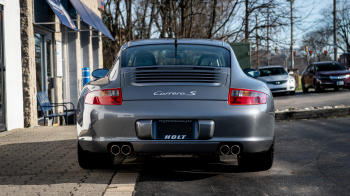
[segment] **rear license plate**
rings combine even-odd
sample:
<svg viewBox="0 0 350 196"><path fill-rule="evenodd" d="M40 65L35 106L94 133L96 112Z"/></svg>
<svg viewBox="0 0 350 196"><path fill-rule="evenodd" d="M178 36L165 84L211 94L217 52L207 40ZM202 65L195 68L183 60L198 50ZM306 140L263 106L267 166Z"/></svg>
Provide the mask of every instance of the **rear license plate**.
<svg viewBox="0 0 350 196"><path fill-rule="evenodd" d="M155 133L156 139L171 140L179 140L194 139L194 122L196 121L190 120L159 120L155 121Z"/></svg>
<svg viewBox="0 0 350 196"><path fill-rule="evenodd" d="M344 81L337 81L337 85L340 86L340 85L344 85Z"/></svg>

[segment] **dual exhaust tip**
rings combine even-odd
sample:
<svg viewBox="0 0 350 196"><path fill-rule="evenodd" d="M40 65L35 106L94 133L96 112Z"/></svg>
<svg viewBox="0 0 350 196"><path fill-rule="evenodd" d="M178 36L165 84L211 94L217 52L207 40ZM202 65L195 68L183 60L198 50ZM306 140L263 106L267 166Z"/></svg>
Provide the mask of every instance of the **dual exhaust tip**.
<svg viewBox="0 0 350 196"><path fill-rule="evenodd" d="M110 149L110 151L114 156L115 154L115 156L120 154L120 153L124 155L128 155L130 154L132 150L130 146L128 145L124 145L121 147L120 147L117 145L112 145Z"/></svg>
<svg viewBox="0 0 350 196"><path fill-rule="evenodd" d="M229 155L227 154L238 155L240 152L240 147L238 145L234 145L231 147L227 145L222 145L220 148L220 153L223 155Z"/></svg>

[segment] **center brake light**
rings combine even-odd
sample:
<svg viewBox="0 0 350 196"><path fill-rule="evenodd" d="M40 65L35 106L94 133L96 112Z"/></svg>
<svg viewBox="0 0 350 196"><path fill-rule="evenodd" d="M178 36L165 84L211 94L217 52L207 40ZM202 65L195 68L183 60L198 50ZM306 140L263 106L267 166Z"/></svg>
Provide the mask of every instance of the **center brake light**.
<svg viewBox="0 0 350 196"><path fill-rule="evenodd" d="M230 88L228 102L229 105L251 105L266 104L266 94L258 91L253 90L241 89Z"/></svg>
<svg viewBox="0 0 350 196"><path fill-rule="evenodd" d="M122 97L121 90L120 88L117 88L113 89L105 89L101 90L93 91L85 95L85 102L86 104L101 105L121 105L122 103Z"/></svg>

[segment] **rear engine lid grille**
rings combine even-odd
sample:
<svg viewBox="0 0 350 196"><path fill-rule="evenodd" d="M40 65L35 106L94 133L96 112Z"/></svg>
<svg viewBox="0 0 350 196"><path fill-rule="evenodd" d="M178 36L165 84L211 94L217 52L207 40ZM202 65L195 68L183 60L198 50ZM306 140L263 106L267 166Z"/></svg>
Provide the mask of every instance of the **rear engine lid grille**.
<svg viewBox="0 0 350 196"><path fill-rule="evenodd" d="M213 68L191 67L155 67L151 68L132 68L127 72L124 73L125 82L127 86L140 86L163 85L194 85L217 86L222 86L226 84L227 74L220 68Z"/></svg>

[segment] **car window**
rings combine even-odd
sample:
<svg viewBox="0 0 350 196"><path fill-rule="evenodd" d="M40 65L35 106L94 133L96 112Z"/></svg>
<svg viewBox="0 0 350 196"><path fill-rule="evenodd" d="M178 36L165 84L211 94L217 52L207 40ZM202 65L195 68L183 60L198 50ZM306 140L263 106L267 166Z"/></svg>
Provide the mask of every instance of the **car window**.
<svg viewBox="0 0 350 196"><path fill-rule="evenodd" d="M195 65L199 66L222 67L230 67L230 59L229 51L221 47L200 45L196 45L178 44L175 47L175 44L165 44L163 45L156 45L138 46L129 48L124 51L123 50L121 63L122 67L129 67L150 66L173 65Z"/></svg>
<svg viewBox="0 0 350 196"><path fill-rule="evenodd" d="M116 58L113 64L112 69L109 76L110 81L115 81L117 78L118 74L119 62L119 58Z"/></svg>
<svg viewBox="0 0 350 196"><path fill-rule="evenodd" d="M315 65L316 69L316 71L330 71L345 70L345 69L341 64L337 63L325 63L321 64L317 64Z"/></svg>
<svg viewBox="0 0 350 196"><path fill-rule="evenodd" d="M288 75L288 74L284 68L265 68L263 69L259 69L260 73L260 76L266 76L281 75Z"/></svg>
<svg viewBox="0 0 350 196"><path fill-rule="evenodd" d="M311 64L309 72L310 71L314 71L314 65L312 65Z"/></svg>

